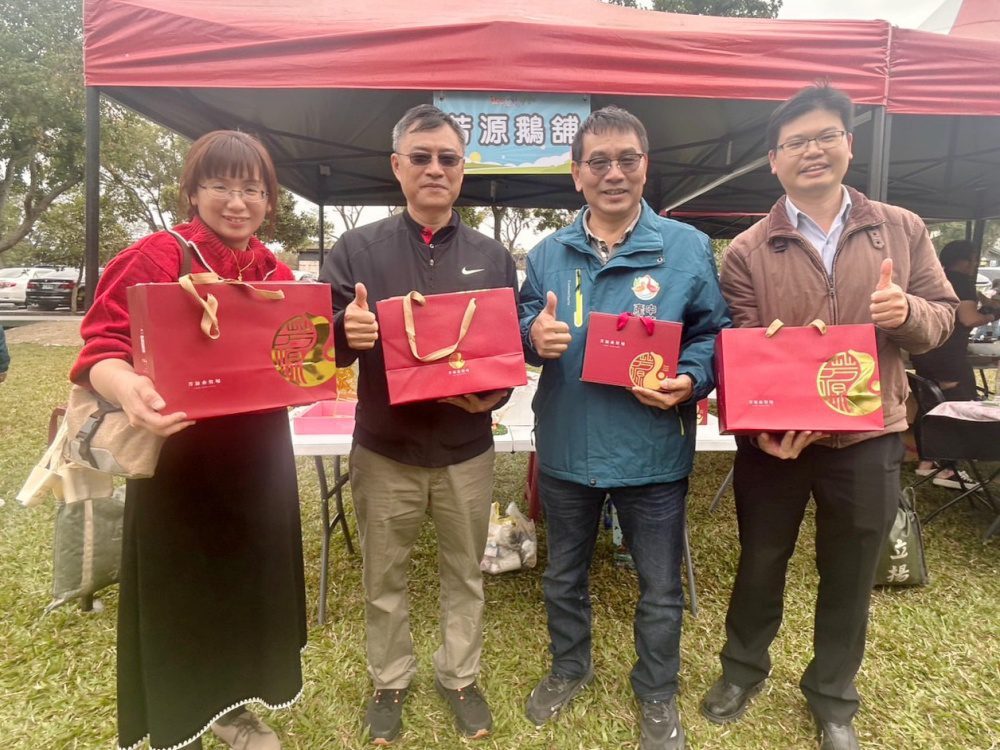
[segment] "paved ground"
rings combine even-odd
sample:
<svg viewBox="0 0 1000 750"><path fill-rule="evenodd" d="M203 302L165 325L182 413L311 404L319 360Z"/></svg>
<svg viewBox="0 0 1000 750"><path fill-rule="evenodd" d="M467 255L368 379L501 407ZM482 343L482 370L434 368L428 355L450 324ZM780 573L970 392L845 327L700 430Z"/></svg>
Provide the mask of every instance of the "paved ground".
<svg viewBox="0 0 1000 750"><path fill-rule="evenodd" d="M32 343L53 346L82 346L82 341L79 334L80 318L73 318L62 321L42 322L23 325L6 330L6 337L8 344Z"/></svg>

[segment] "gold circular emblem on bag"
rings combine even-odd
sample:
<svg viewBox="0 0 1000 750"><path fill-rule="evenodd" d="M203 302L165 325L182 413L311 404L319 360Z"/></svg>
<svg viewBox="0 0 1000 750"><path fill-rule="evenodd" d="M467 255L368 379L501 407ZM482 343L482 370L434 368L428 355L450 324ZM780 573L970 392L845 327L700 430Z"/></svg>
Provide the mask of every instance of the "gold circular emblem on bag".
<svg viewBox="0 0 1000 750"><path fill-rule="evenodd" d="M450 356L448 361L451 368L456 369L460 369L464 367L466 363L465 362L463 356L460 351L456 351Z"/></svg>
<svg viewBox="0 0 1000 750"><path fill-rule="evenodd" d="M322 316L305 313L285 321L276 332L272 342L271 356L274 366L285 380L299 387L316 387L336 377L336 366L332 336L332 326L329 320Z"/></svg>
<svg viewBox="0 0 1000 750"><path fill-rule="evenodd" d="M663 381L668 377L668 373L663 367L664 360L662 356L654 352L644 352L634 357L629 366L629 378L634 386L655 390L659 390Z"/></svg>
<svg viewBox="0 0 1000 750"><path fill-rule="evenodd" d="M837 412L849 416L863 416L874 412L882 407L879 381L874 378L875 370L875 358L870 354L853 350L838 352L821 365L817 374L817 388L819 396L828 407Z"/></svg>

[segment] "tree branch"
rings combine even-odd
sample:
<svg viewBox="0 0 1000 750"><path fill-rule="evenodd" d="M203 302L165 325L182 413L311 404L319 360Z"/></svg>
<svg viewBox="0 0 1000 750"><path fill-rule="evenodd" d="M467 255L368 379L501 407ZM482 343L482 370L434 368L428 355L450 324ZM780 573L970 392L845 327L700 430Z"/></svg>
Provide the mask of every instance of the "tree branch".
<svg viewBox="0 0 1000 750"><path fill-rule="evenodd" d="M162 225L158 225L155 217L149 207L147 198L141 195L139 191L133 185L131 180L127 180L121 173L112 167L105 165L102 168L110 177L114 183L134 197L143 214L143 218L152 234L160 229Z"/></svg>
<svg viewBox="0 0 1000 750"><path fill-rule="evenodd" d="M56 185L35 204L31 197L38 192L31 189L25 199L25 214L20 225L5 237L0 237L0 254L4 253L22 240L31 230L34 224L38 219L57 197L78 184L83 180L82 175L78 175Z"/></svg>

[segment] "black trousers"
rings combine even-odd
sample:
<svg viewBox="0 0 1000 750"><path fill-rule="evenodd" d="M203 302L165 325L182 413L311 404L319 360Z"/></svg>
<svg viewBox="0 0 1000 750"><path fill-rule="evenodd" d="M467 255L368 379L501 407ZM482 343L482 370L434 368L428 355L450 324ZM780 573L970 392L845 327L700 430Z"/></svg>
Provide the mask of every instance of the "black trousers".
<svg viewBox="0 0 1000 750"><path fill-rule="evenodd" d="M746 439L739 439L735 464L734 483L741 549L740 561L726 621L727 641L720 656L726 680L746 687L767 677L771 664L768 650L781 624L786 571L810 495L816 501L816 563L820 579L815 612L814 655L799 684L814 714L825 721L848 723L858 709L859 698L853 683L864 653L870 596L879 554L895 516L900 488L899 470L904 448L898 434L890 434L840 449L812 445L795 460L779 460L759 450Z"/></svg>

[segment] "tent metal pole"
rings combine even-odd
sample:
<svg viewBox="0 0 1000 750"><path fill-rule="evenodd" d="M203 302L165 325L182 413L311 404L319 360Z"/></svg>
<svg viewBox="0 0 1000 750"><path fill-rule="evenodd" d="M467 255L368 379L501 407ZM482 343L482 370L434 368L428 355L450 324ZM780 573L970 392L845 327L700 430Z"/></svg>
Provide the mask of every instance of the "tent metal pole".
<svg viewBox="0 0 1000 750"><path fill-rule="evenodd" d="M972 242L978 255L977 261L982 258L986 220L979 218L974 221L973 227Z"/></svg>
<svg viewBox="0 0 1000 750"><path fill-rule="evenodd" d="M88 310L92 306L98 276L99 260L100 185L99 180L100 158L100 88L87 86L85 102L85 276L86 282L85 291L84 308Z"/></svg>
<svg viewBox="0 0 1000 750"><path fill-rule="evenodd" d="M874 107L873 112L872 123L873 127L872 142L872 149L870 163L868 188L867 192L870 199L884 202L887 200L891 127L891 115L887 113L885 107Z"/></svg>
<svg viewBox="0 0 1000 750"><path fill-rule="evenodd" d="M728 174L714 180L703 186L660 208L660 213L669 212L690 201L742 175L755 170L767 164L768 160L767 155L756 159Z"/></svg>
<svg viewBox="0 0 1000 750"><path fill-rule="evenodd" d="M325 223L324 219L325 215L325 205L322 203L318 203L318 228L319 236L318 240L319 258L319 270L322 270L324 263L324 254L325 248L324 244L325 238Z"/></svg>
<svg viewBox="0 0 1000 750"><path fill-rule="evenodd" d="M965 223L965 241L971 241L973 236L973 221L968 219Z"/></svg>
<svg viewBox="0 0 1000 750"><path fill-rule="evenodd" d="M502 221L505 214L505 209L497 204L498 185L496 180L490 180L490 192L491 208L493 216L493 222L494 238L499 244L501 241L502 234L501 229Z"/></svg>

